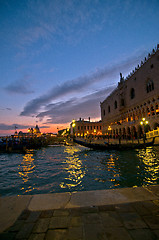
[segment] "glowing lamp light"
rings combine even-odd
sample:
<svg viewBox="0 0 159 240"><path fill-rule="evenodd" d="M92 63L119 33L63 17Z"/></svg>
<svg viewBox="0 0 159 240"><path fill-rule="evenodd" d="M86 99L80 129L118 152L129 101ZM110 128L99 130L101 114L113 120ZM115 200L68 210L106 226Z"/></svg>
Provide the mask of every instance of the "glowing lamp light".
<svg viewBox="0 0 159 240"><path fill-rule="evenodd" d="M149 122L145 120L147 119L143 118L142 117L142 122L141 120L140 125L147 125Z"/></svg>
<svg viewBox="0 0 159 240"><path fill-rule="evenodd" d="M76 127L75 120L72 120L72 126L74 129L75 125Z"/></svg>
<svg viewBox="0 0 159 240"><path fill-rule="evenodd" d="M112 130L110 125L108 128L109 132L110 131Z"/></svg>

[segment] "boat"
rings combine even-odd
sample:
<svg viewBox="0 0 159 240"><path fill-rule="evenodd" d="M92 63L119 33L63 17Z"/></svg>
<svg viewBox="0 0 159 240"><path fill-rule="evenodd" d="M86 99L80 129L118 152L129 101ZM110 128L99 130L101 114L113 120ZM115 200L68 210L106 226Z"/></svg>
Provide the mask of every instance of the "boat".
<svg viewBox="0 0 159 240"><path fill-rule="evenodd" d="M73 141L78 144L89 148L95 150L121 150L136 149L140 149L145 148L151 146L153 146L154 142L154 137L153 140L151 142L139 143L126 143L120 144L122 143L116 144L106 142L103 144L93 143L86 141L82 141L74 138Z"/></svg>

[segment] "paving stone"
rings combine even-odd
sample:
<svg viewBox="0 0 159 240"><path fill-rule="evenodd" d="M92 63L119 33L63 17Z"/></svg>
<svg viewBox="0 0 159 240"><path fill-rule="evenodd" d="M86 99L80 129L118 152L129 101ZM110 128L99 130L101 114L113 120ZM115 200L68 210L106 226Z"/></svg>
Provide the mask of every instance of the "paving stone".
<svg viewBox="0 0 159 240"><path fill-rule="evenodd" d="M53 216L55 217L58 216L68 216L69 214L69 210L61 209L56 209L58 210L54 210Z"/></svg>
<svg viewBox="0 0 159 240"><path fill-rule="evenodd" d="M10 232L2 232L4 233L0 233L0 240L11 240L15 239L15 237L16 233Z"/></svg>
<svg viewBox="0 0 159 240"><path fill-rule="evenodd" d="M41 219L42 218L38 219L38 220L35 224L32 232L37 233L42 233L46 232L49 226L50 220L50 218L45 218Z"/></svg>
<svg viewBox="0 0 159 240"><path fill-rule="evenodd" d="M31 233L32 229L33 229L34 223L25 223L20 230L16 236L16 239L19 239L28 238Z"/></svg>
<svg viewBox="0 0 159 240"><path fill-rule="evenodd" d="M100 213L102 222L105 227L118 227L123 226L123 224L119 216L116 212L102 212Z"/></svg>
<svg viewBox="0 0 159 240"><path fill-rule="evenodd" d="M41 213L41 211L34 211L36 212L33 211L29 213L31 214L29 216L26 220L26 222L36 222L39 217Z"/></svg>
<svg viewBox="0 0 159 240"><path fill-rule="evenodd" d="M54 210L45 210L41 212L40 217L41 218L51 218L53 215Z"/></svg>
<svg viewBox="0 0 159 240"><path fill-rule="evenodd" d="M80 216L73 216L75 217L70 217L69 226L72 227L77 227L82 225L82 217Z"/></svg>
<svg viewBox="0 0 159 240"><path fill-rule="evenodd" d="M159 213L159 206L158 206L152 201L144 201L143 204L145 208L149 210L149 212Z"/></svg>
<svg viewBox="0 0 159 240"><path fill-rule="evenodd" d="M134 229L136 230L132 230L131 229L130 234L134 240L155 240L157 239L155 234L151 231L148 229Z"/></svg>
<svg viewBox="0 0 159 240"><path fill-rule="evenodd" d="M83 238L83 227L81 226L79 227L73 227L69 228L68 233L68 240L82 240Z"/></svg>
<svg viewBox="0 0 159 240"><path fill-rule="evenodd" d="M108 239L109 240L132 240L132 239L128 232L125 228L122 227L118 228L114 227L116 228L112 227L114 228L106 228L105 231L106 235Z"/></svg>
<svg viewBox="0 0 159 240"><path fill-rule="evenodd" d="M120 213L120 215L123 221L124 225L127 229L134 229L143 228L147 228L147 225L145 223L137 213L129 212L131 213Z"/></svg>
<svg viewBox="0 0 159 240"><path fill-rule="evenodd" d="M82 213L81 208L72 208L74 209L70 209L70 216L82 216Z"/></svg>
<svg viewBox="0 0 159 240"><path fill-rule="evenodd" d="M90 207L84 207L80 209L82 213L97 213L99 210L97 206L92 206Z"/></svg>
<svg viewBox="0 0 159 240"><path fill-rule="evenodd" d="M68 228L69 220L69 218L65 216L61 217L52 217L50 220L49 229L59 229L57 228L61 229L64 228Z"/></svg>
<svg viewBox="0 0 159 240"><path fill-rule="evenodd" d="M100 206L98 207L99 211L115 211L115 205L102 205L104 206Z"/></svg>
<svg viewBox="0 0 159 240"><path fill-rule="evenodd" d="M21 228L25 221L23 220L18 220L7 230L10 232L18 232Z"/></svg>
<svg viewBox="0 0 159 240"><path fill-rule="evenodd" d="M146 208L143 204L143 202L137 202L132 204L135 209L139 215L144 216L144 215L148 215L152 212L150 210Z"/></svg>
<svg viewBox="0 0 159 240"><path fill-rule="evenodd" d="M29 238L28 240L44 240L45 236L45 233L35 234L32 233Z"/></svg>
<svg viewBox="0 0 159 240"><path fill-rule="evenodd" d="M29 217L30 213L30 211L28 210L24 210L18 218L20 220L25 220Z"/></svg>
<svg viewBox="0 0 159 240"><path fill-rule="evenodd" d="M159 230L153 230L153 232L156 236L157 239L159 239Z"/></svg>
<svg viewBox="0 0 159 240"><path fill-rule="evenodd" d="M134 212L135 210L132 205L133 204L128 203L130 204L119 204L114 206L116 211L121 212Z"/></svg>
<svg viewBox="0 0 159 240"><path fill-rule="evenodd" d="M57 230L48 230L47 234L46 232L45 240L55 240L53 239L58 240L66 240L68 239L67 232L68 234L68 230L64 229L57 229L59 230L55 229Z"/></svg>
<svg viewBox="0 0 159 240"><path fill-rule="evenodd" d="M91 224L96 223L94 224L98 223L101 223L101 216L99 214L95 213L88 213L83 215L83 220L85 224L86 224L93 223Z"/></svg>
<svg viewBox="0 0 159 240"><path fill-rule="evenodd" d="M159 229L159 213L158 215L154 215L146 216L143 217L145 221L151 229Z"/></svg>
<svg viewBox="0 0 159 240"><path fill-rule="evenodd" d="M101 224L85 224L84 227L84 239L87 240L108 240L108 238L106 236L103 225Z"/></svg>

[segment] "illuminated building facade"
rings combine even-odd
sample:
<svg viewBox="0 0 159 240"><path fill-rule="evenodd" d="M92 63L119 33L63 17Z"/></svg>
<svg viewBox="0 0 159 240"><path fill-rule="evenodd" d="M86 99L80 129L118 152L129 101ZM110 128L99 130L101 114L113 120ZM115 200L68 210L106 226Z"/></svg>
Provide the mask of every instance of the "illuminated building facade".
<svg viewBox="0 0 159 240"><path fill-rule="evenodd" d="M102 123L101 121L95 122L91 122L90 119L90 117L88 121L80 118L80 119L76 121L74 119L70 125L71 133L73 135L81 137L79 136L83 136L82 137L84 136L95 135L102 135Z"/></svg>
<svg viewBox="0 0 159 240"><path fill-rule="evenodd" d="M136 67L124 80L123 76L120 73L120 81L117 87L101 104L101 116L103 127L103 134L110 134L114 137L122 136L124 138L126 137L137 138L142 136L145 131L156 129L159 125L159 45L157 45L157 49L153 49L152 53L149 53L148 57L141 61L141 64ZM144 117L146 124L139 124Z"/></svg>

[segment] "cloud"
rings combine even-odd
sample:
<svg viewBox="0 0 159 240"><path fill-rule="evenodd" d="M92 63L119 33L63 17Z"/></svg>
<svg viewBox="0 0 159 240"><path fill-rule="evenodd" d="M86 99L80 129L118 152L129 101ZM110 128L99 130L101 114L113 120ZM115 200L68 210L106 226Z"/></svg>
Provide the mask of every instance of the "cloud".
<svg viewBox="0 0 159 240"><path fill-rule="evenodd" d="M12 109L8 107L6 108L0 108L0 111L5 111L5 110L9 111L13 110Z"/></svg>
<svg viewBox="0 0 159 240"><path fill-rule="evenodd" d="M31 84L29 82L29 76L27 75L22 78L11 83L7 86L4 88L8 93L19 94L30 94L35 92L31 89Z"/></svg>
<svg viewBox="0 0 159 240"><path fill-rule="evenodd" d="M114 77L121 72L124 71L128 70L133 65L138 63L139 59L141 59L141 55L143 58L143 52L140 56L129 58L117 64L111 65L112 66L107 66L103 69L99 69L95 72L89 75L81 76L75 79L65 82L59 86L53 87L50 91L45 94L34 99L27 103L23 111L19 114L22 116L32 116L38 114L41 110L41 108L46 106L48 104L60 98L74 94L79 94L79 92L84 91L91 89L90 87L103 81L108 83L106 84L111 84L113 77Z"/></svg>
<svg viewBox="0 0 159 240"><path fill-rule="evenodd" d="M48 110L41 113L37 115L37 118L42 118L47 117L48 119L46 123L52 124L59 123L65 123L70 122L73 118L77 119L81 117L81 118L85 118L89 117L94 118L100 118L100 101L103 101L112 91L116 86L117 85L112 85L104 88L80 98L73 98L67 101L63 101L52 104L47 105Z"/></svg>
<svg viewBox="0 0 159 240"><path fill-rule="evenodd" d="M15 127L19 129L24 129L32 127L33 127L35 126L25 125L15 124L9 125L1 123L0 124L0 130L14 130L15 128Z"/></svg>
<svg viewBox="0 0 159 240"><path fill-rule="evenodd" d="M35 128L35 126L31 125L27 125L15 124L17 123L9 125L1 123L0 124L0 130L15 130L15 126L17 130L18 129L22 129ZM49 126L41 126L38 128L49 128Z"/></svg>

